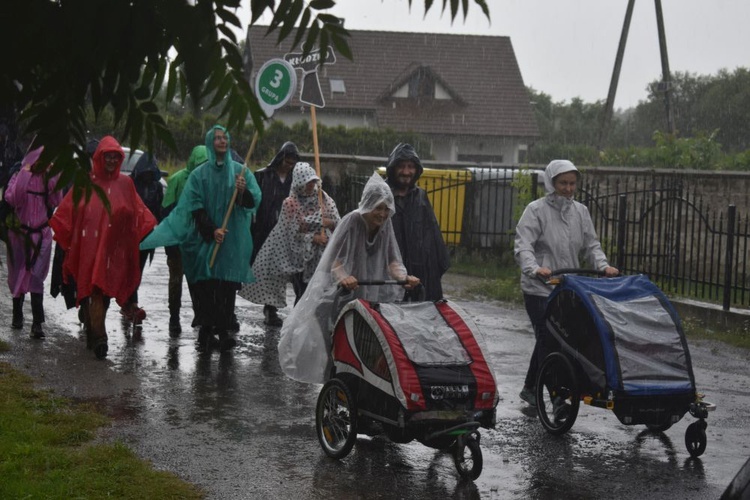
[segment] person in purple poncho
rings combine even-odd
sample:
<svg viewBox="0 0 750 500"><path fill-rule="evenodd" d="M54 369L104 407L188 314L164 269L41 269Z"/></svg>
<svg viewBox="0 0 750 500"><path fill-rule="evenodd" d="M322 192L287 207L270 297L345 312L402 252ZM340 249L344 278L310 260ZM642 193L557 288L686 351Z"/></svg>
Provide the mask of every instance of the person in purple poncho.
<svg viewBox="0 0 750 500"><path fill-rule="evenodd" d="M6 201L13 207L20 224L18 231L10 231L8 237L9 254L8 265L8 283L13 300L12 328L19 329L23 327L23 304L26 293L30 293L32 316L31 337L43 339L45 335L42 325L45 320L43 305L44 281L49 270L52 244L52 232L47 223L55 207L62 201L62 192L55 189L59 175L47 179L46 172L49 166L38 161L44 148L43 146L29 152L23 159L21 169L9 181L5 195Z"/></svg>

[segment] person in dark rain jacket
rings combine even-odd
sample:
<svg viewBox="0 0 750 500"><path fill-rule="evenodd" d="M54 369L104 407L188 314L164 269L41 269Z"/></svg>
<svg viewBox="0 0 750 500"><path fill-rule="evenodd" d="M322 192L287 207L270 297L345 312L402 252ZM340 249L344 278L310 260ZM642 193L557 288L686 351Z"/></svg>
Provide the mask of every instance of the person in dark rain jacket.
<svg viewBox="0 0 750 500"><path fill-rule="evenodd" d="M268 166L255 172L255 177L262 193L262 200L258 209L252 228L254 250L251 259L252 266L259 251L278 221L283 202L289 196L292 183L292 171L295 165L299 160L299 153L295 144L291 142L285 142ZM279 326L283 323L277 312L277 307L269 304L264 304L264 313L265 323L270 326Z"/></svg>
<svg viewBox="0 0 750 500"><path fill-rule="evenodd" d="M424 189L415 185L423 172L421 160L412 146L401 142L394 149L389 157L386 169L386 180L394 195L396 211L392 218L394 231L404 264L409 274L419 278L424 287L425 300L440 300L443 296L441 278L450 265L449 255L431 204ZM410 298L408 290L405 299Z"/></svg>
<svg viewBox="0 0 750 500"><path fill-rule="evenodd" d="M161 173L153 155L145 152L136 163L131 174L138 195L157 221L160 221L162 212L161 207L164 196L163 186L160 181ZM138 288L135 289L128 302L121 310L121 314L135 325L139 325L146 316L146 312L138 304ZM140 250L140 262L141 278L147 261L153 260L154 250Z"/></svg>

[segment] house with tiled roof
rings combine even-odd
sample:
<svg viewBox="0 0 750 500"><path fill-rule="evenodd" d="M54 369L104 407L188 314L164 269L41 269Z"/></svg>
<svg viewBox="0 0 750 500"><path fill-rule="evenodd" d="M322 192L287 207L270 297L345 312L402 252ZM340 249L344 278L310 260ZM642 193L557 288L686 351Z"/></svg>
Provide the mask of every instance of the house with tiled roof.
<svg viewBox="0 0 750 500"><path fill-rule="evenodd" d="M319 87L326 105L316 110L317 122L326 126L375 127L416 132L428 138L431 144L431 152L420 151L423 156L445 161L466 161L487 164L516 164L523 161L528 146L539 135L529 99L509 37L349 30L353 61L334 53L335 62L318 69ZM282 58L292 51L290 46L293 35L276 47L276 32L265 38L266 26L255 26L250 29L249 38L255 70L270 58ZM297 92L290 104L274 113L273 118L290 125L302 120L310 121L310 114Z"/></svg>

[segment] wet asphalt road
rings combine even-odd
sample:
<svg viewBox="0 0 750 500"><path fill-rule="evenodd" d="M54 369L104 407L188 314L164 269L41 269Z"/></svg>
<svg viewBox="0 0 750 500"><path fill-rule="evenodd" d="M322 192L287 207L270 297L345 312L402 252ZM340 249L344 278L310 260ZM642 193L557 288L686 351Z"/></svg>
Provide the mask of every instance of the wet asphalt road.
<svg viewBox="0 0 750 500"><path fill-rule="evenodd" d="M583 406L571 432L559 438L549 436L518 396L533 345L533 336L523 308L462 298L454 278L446 278L446 294L474 316L487 341L501 396L495 430L480 430L485 470L475 483L459 483L451 457L415 442L398 445L379 438L360 438L351 455L339 462L328 459L321 450L314 431L314 409L319 387L298 383L283 376L277 363L278 330L263 328L261 307L238 298L237 313L241 325L237 348L231 353L202 355L195 351L194 342L197 332L189 327L192 316L185 287L182 315L183 335L171 340L167 333L168 316L166 298L168 272L163 250L159 250L153 264L145 270L140 296L148 315L140 333L121 321L117 305L108 312L109 356L100 362L85 347L75 310L66 311L62 299L45 298L47 339L39 342L29 338L30 306L25 304L26 325L22 331L10 329L11 305L4 268L0 268L0 339L10 342L12 351L0 354L0 359L19 367L58 394L96 402L101 409L116 418L100 439L122 441L159 469L169 470L203 488L210 499L270 498L402 498L406 499L461 498L503 499L614 498L660 499L664 498L717 499L750 454L750 354L712 341L692 342L691 349L698 388L719 408L708 417L708 448L700 459L690 459L683 442L685 428L695 420L689 414L664 434L650 434L641 426L623 426L606 410Z"/></svg>

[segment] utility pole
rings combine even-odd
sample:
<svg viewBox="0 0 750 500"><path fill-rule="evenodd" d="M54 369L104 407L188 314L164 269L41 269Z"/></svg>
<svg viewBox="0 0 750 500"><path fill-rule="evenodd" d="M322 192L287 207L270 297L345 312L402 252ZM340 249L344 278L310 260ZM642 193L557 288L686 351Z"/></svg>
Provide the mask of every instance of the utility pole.
<svg viewBox="0 0 750 500"><path fill-rule="evenodd" d="M673 112L671 104L671 96L672 90L670 69L669 68L668 56L662 9L661 0L655 0L655 4L661 61L662 69L662 81L659 86L659 90L664 91L664 101L667 123L667 129L670 135L675 133Z"/></svg>
<svg viewBox="0 0 750 500"><path fill-rule="evenodd" d="M602 150L606 143L608 136L613 110L614 102L626 44L635 0L629 0L624 21L613 71L600 129L600 134L598 144L598 149Z"/></svg>

